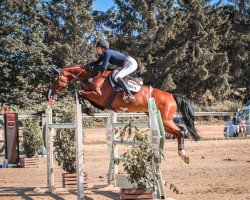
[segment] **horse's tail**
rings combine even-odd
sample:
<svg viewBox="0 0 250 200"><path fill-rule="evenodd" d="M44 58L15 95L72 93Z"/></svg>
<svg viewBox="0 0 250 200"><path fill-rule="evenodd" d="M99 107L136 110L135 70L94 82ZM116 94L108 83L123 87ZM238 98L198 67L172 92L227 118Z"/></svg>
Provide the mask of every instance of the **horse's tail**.
<svg viewBox="0 0 250 200"><path fill-rule="evenodd" d="M198 133L195 127L194 122L194 111L191 101L181 96L175 94L173 96L177 104L177 106L182 115L182 119L185 124L187 128L189 133L194 140L196 141L200 139L201 139L201 137Z"/></svg>

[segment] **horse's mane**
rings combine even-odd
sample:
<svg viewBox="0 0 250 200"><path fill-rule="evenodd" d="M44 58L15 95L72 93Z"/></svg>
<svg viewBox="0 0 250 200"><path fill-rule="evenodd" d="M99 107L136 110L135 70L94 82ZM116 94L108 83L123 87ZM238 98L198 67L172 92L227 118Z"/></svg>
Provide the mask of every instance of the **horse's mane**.
<svg viewBox="0 0 250 200"><path fill-rule="evenodd" d="M74 65L72 66L68 66L61 69L64 70L77 68L81 68L79 69L84 70L84 66L82 65ZM114 70L105 70L104 72L104 76L106 76L110 75L113 71ZM100 71L87 71L91 74L97 75L103 73Z"/></svg>

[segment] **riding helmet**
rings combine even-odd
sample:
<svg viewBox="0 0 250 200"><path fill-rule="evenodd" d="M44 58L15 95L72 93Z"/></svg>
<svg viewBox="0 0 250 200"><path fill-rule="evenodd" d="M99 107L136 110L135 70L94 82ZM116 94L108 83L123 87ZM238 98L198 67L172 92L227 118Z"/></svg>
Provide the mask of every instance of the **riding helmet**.
<svg viewBox="0 0 250 200"><path fill-rule="evenodd" d="M105 40L101 40L97 42L96 47L100 47L99 46L101 47L105 47L107 50L109 47L109 43Z"/></svg>

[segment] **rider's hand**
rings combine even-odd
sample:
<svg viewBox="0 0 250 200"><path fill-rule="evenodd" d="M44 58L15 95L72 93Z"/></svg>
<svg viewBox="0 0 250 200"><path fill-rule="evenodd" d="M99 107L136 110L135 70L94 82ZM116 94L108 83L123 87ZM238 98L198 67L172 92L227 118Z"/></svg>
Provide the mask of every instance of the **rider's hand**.
<svg viewBox="0 0 250 200"><path fill-rule="evenodd" d="M95 68L94 67L88 64L84 66L85 70L90 71L91 71Z"/></svg>

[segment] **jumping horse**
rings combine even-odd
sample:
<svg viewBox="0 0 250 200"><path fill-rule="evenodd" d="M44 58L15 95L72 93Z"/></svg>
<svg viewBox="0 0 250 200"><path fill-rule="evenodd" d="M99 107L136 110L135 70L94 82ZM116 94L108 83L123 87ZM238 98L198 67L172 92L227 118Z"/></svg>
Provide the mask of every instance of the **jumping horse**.
<svg viewBox="0 0 250 200"><path fill-rule="evenodd" d="M113 88L109 78L112 73L112 71L107 70L103 73L95 71L88 71L81 65L73 65L65 68L61 70L53 68L54 73L51 84L50 83L49 99L53 100L60 94L65 91L70 83L74 81L81 82L83 89L78 91L83 99L87 100L99 108L107 108L115 111L136 112L143 112L148 113L148 101L149 97L154 97L157 107L160 111L165 131L175 137L178 142L178 152L185 163L189 163L189 156L186 154L184 146L184 132L183 127L179 126L173 122L173 118L178 109L182 115L183 122L185 124L189 134L196 141L201 138L194 125L194 111L191 102L187 99L178 95L168 93L159 89L148 86L142 85L140 91L134 94L135 100L134 102L128 102L124 101L124 92L113 92ZM110 96L113 96L111 103L110 100ZM110 102L108 106L107 105L108 100Z"/></svg>

